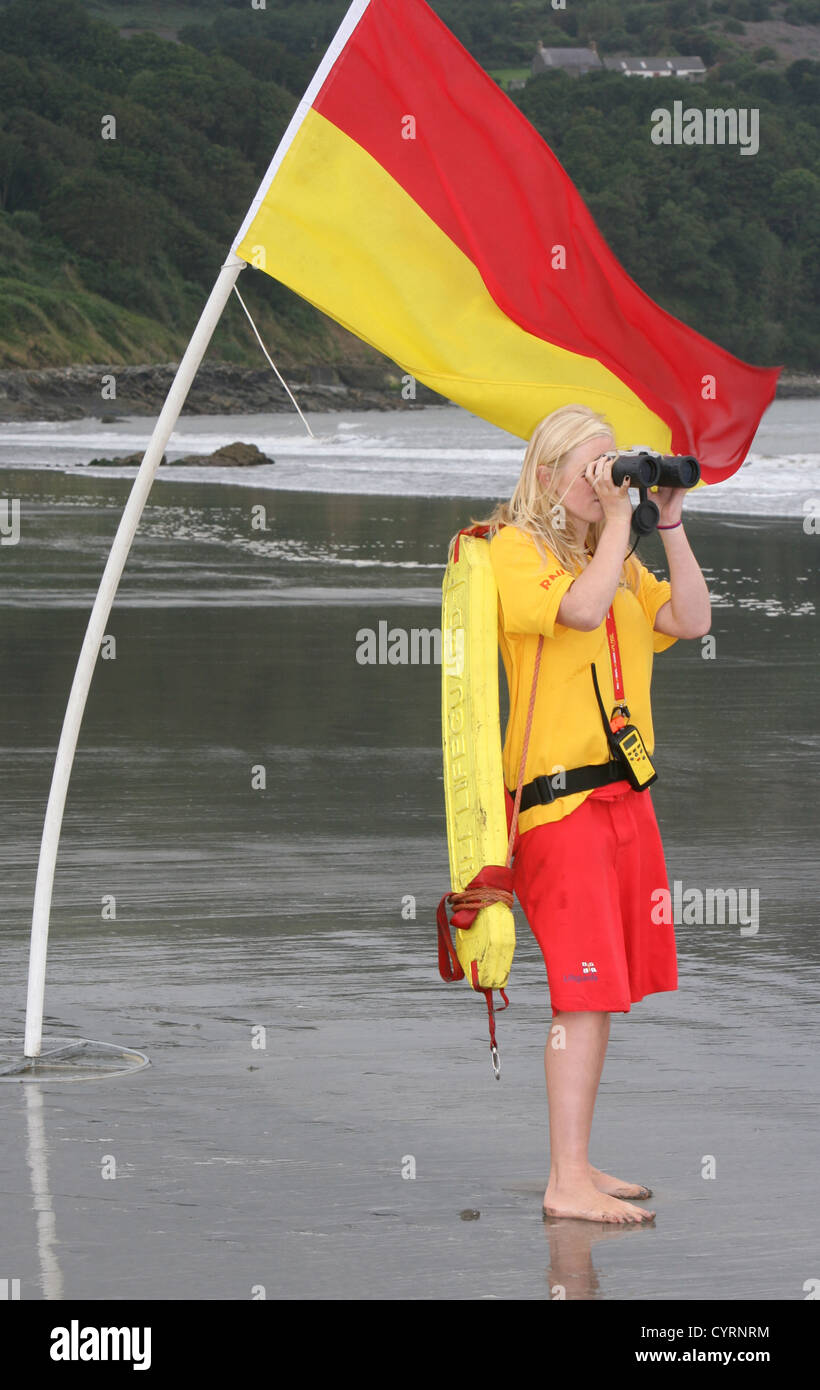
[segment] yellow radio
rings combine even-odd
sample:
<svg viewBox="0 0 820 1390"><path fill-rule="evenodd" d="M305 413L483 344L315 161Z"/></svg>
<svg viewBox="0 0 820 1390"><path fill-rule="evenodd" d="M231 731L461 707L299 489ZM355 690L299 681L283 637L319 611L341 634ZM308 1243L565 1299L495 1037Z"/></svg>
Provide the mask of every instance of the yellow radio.
<svg viewBox="0 0 820 1390"><path fill-rule="evenodd" d="M657 778L657 773L638 729L627 722L628 708L620 698L611 718L607 719L600 691L595 664L591 663L591 672L596 699L599 707L608 744L614 758L621 763L626 778L635 790L643 790Z"/></svg>
<svg viewBox="0 0 820 1390"><path fill-rule="evenodd" d="M610 733L610 745L614 754L623 762L627 777L633 787L640 790L646 787L656 779L657 773L638 729L627 723L619 731Z"/></svg>

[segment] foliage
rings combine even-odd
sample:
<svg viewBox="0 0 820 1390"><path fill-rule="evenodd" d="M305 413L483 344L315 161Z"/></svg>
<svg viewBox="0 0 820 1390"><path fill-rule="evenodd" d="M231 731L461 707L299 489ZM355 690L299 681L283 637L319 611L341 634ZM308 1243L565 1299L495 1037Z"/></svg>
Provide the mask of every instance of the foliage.
<svg viewBox="0 0 820 1390"><path fill-rule="evenodd" d="M99 353L135 362L185 345L221 263L296 104L295 94L274 81L253 77L229 55L166 41L150 33L124 40L109 24L91 18L79 0L15 0L0 11L0 85L4 94L0 125L0 226L5 254L0 261L0 321L3 327L1 363L100 360ZM328 335L327 320L275 281L259 275L256 282L261 324L271 344L304 360L338 353L338 337ZM259 360L240 310L226 314L219 344L223 357ZM102 118L116 117L116 139L102 139Z"/></svg>
<svg viewBox="0 0 820 1390"><path fill-rule="evenodd" d="M267 0L267 10L251 10L246 0L201 0L198 22L182 29L177 44L148 32L127 39L78 0L0 0L0 311L2 363L166 359L182 349L284 128L346 6L346 0ZM768 48L742 56L719 31L724 18L747 24L769 14L764 0L576 0L562 12L539 0L434 0L433 7L481 62L496 72L528 70L535 42L626 44L634 52L697 52L712 66L706 83L636 81L603 71L575 80L558 71L537 76L511 95L559 157L630 276L668 310L747 360L815 369L820 361L820 64L804 59L783 68L760 67ZM285 362L327 359L359 350L337 327L269 277L254 276L254 296L264 335ZM652 110L678 99L688 106L757 108L760 122L759 153L744 157L738 147L658 146L650 138ZM228 307L215 346L225 359L259 360L239 308ZM107 0L104 13L121 24L143 15L142 0ZM101 139L101 118L115 116L117 139ZM820 0L792 0L804 15Z"/></svg>

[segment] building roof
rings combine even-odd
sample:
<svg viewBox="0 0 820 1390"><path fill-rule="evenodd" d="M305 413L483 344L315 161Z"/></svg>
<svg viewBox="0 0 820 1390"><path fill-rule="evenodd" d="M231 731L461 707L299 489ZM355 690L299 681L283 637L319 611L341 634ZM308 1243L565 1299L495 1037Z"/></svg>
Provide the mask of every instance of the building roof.
<svg viewBox="0 0 820 1390"><path fill-rule="evenodd" d="M539 46L536 52L534 61L542 61L545 66L565 67L584 66L601 67L601 60L596 52L589 48L572 48L568 47L550 48Z"/></svg>
<svg viewBox="0 0 820 1390"><path fill-rule="evenodd" d="M609 70L633 72L634 73L649 72L674 73L678 71L690 71L705 72L706 68L702 60L697 56L685 57L680 56L670 57L636 57L618 56L604 58L604 66Z"/></svg>

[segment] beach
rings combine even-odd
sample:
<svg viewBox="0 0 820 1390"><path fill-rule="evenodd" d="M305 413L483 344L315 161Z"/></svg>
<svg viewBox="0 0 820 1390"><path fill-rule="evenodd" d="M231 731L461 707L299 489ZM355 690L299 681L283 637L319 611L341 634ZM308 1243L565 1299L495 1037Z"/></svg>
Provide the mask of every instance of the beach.
<svg viewBox="0 0 820 1390"><path fill-rule="evenodd" d="M593 1127L592 1162L654 1191L652 1229L541 1220L547 1161L543 1050L550 1014L543 961L519 906L509 1009L498 1017L501 1081L491 1071L484 1002L464 984L443 985L436 969L435 906L450 888L441 771L439 665L360 661L363 631L437 629L448 538L513 490L524 446L454 407L309 417L325 444L314 444L286 417L184 418L151 495L108 626L113 643L97 665L70 787L55 884L46 996L46 1034L96 1039L145 1050L152 1065L128 1077L1 1085L4 1274L19 1279L22 1299L458 1299L591 1300L800 1300L817 1272L817 855L816 851L817 537L808 521L820 502L819 401L779 401L769 412L748 464L730 483L687 499L687 530L712 592L714 651L683 641L656 657L652 692L659 778L652 790L672 885L677 882L679 987L615 1016ZM31 906L42 822L60 726L85 623L134 470L86 467L89 458L145 443L146 421L10 425L0 448L2 497L19 500L19 539L3 546L1 719L4 772L0 1034L22 1036ZM255 473L173 468L173 457L236 439L257 442L275 463ZM686 922L686 907L719 900L737 920ZM643 562L664 575L658 536L640 543Z"/></svg>

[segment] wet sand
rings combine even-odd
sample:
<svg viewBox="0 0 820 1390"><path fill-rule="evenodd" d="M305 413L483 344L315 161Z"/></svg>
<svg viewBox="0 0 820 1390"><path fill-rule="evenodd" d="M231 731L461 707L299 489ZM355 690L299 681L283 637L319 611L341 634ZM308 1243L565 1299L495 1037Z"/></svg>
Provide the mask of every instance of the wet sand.
<svg viewBox="0 0 820 1390"><path fill-rule="evenodd" d="M653 1188L654 1228L620 1230L540 1219L547 1160L542 1053L550 1013L542 960L520 910L510 1009L498 1018L502 1081L491 1076L484 1004L465 987L438 981L434 908L449 886L441 779L438 666L360 665L355 654L362 627L436 627L446 539L485 501L275 495L273 534L261 544L249 531L247 490L167 483L153 498L111 620L117 659L98 663L70 792L57 873L46 1001L46 1030L143 1048L152 1066L133 1076L97 1082L1 1085L4 1275L20 1279L22 1299L250 1300L263 1288L267 1299L551 1299L644 1300L801 1300L818 1267L817 1133L816 544L798 521L696 517L688 529L715 594L716 659L703 660L699 643L680 643L657 659L653 686L659 779L653 791L672 883L759 891L759 930L744 936L738 924L677 925L680 987L615 1016L593 1132L593 1162ZM92 594L127 486L120 481L6 473L5 493L24 497L25 542L3 550L2 660L2 1034L22 1034L28 933L39 837L62 713ZM389 568L397 535L403 558L430 568ZM266 789L251 789L251 768L265 765ZM115 895L116 921L101 919L103 897ZM658 540L642 553L662 571ZM407 894L415 900L415 919L402 919Z"/></svg>

